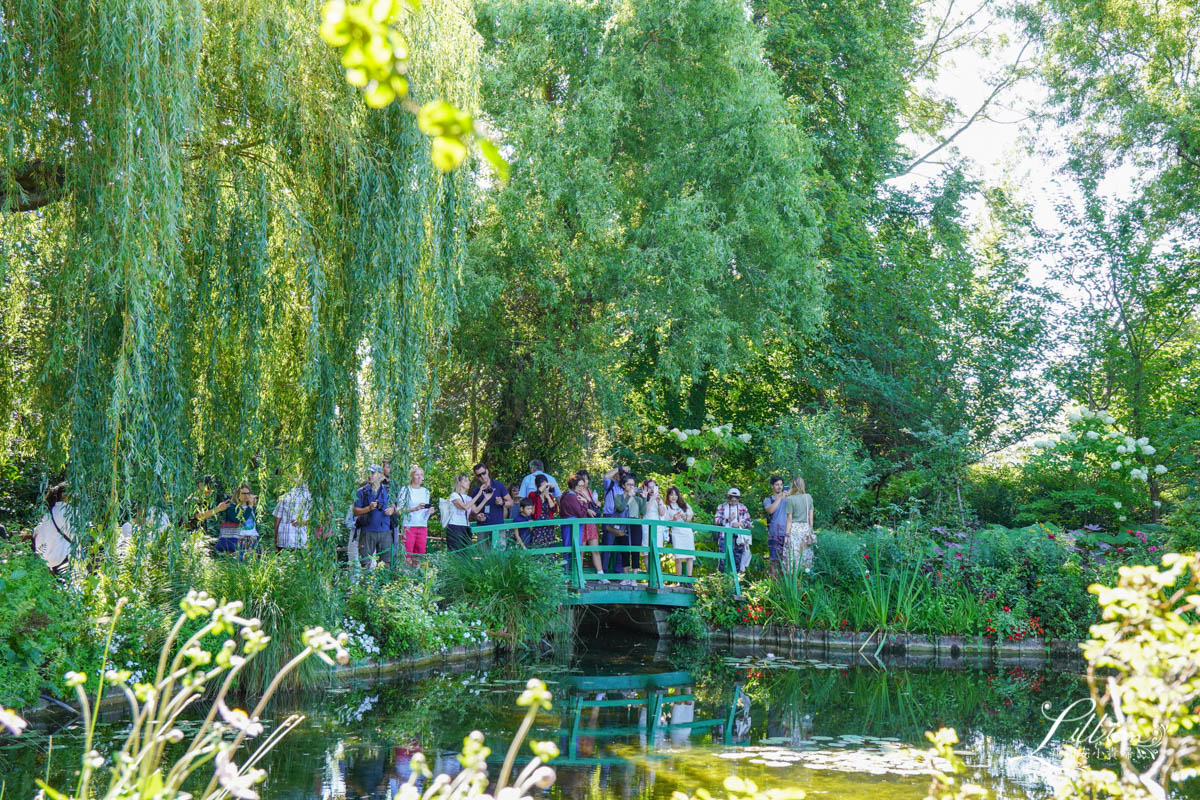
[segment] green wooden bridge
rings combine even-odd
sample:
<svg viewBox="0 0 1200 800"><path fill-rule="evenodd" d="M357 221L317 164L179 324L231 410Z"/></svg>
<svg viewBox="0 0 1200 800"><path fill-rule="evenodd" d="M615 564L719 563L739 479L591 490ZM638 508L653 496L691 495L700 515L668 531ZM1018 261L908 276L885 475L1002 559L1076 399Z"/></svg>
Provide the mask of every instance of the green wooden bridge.
<svg viewBox="0 0 1200 800"><path fill-rule="evenodd" d="M569 605L595 605L624 604L669 607L688 607L695 603L694 584L703 573L719 571L724 563L733 576L733 593L740 596L740 585L736 568L729 569L727 565L734 565L734 536L749 534L747 530L690 522L640 519L635 522L644 528L644 543L640 545L582 545L580 537L582 526L587 524L625 526L636 524L628 518L566 518L550 520L535 520L474 527L480 546L486 542L494 549L521 547L520 531L536 528L552 527L571 530L566 544L529 549L539 554L558 554L564 557L570 586ZM657 531L661 528L687 528L695 534L723 534L723 552L682 549L657 545ZM599 572L584 569L584 556L591 553L600 553L603 565L605 554L640 554L644 569L623 573ZM693 576L680 576L662 570L662 556L693 558ZM619 586L597 582L601 580L633 581L634 585Z"/></svg>
<svg viewBox="0 0 1200 800"><path fill-rule="evenodd" d="M734 746L734 725L742 693L740 687L735 689L729 707L721 717L676 722L668 712L677 704L696 703L696 696L688 690L695 680L689 671L632 675L565 676L555 688L555 703L564 707L562 728L536 731L534 737L556 737L566 745L552 764L578 766L617 764L626 760L620 756L603 754L602 741L644 736L646 746L652 750L663 737L672 733L715 730L726 746ZM634 724L598 725L599 714L607 709L626 709L637 714L638 722ZM581 748L580 739L593 742L593 748ZM496 752L491 759L503 760L503 752ZM516 763L528 763L528 756L520 756ZM656 758L655 753L649 752L645 757Z"/></svg>

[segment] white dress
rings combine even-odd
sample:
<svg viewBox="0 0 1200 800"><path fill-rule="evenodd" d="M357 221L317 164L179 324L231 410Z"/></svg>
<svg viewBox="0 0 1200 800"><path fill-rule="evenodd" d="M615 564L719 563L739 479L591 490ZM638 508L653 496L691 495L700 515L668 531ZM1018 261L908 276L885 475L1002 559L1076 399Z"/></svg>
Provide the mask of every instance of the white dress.
<svg viewBox="0 0 1200 800"><path fill-rule="evenodd" d="M681 527L672 527L668 529L672 548L685 550L695 550L694 533L692 529ZM683 513L682 521L692 521L693 513L690 508L686 512L677 504L673 503L666 506L665 518L672 519L676 513ZM680 556L680 558L692 558L689 556Z"/></svg>

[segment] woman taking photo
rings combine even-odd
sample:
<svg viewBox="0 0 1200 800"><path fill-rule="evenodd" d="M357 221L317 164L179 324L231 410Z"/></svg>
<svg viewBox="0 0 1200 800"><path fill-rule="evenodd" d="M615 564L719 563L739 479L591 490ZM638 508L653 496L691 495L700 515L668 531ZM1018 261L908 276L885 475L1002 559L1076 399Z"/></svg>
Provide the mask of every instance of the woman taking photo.
<svg viewBox="0 0 1200 800"><path fill-rule="evenodd" d="M568 491L564 493L560 501L561 515L562 519L586 519L594 514L588 504L580 489L586 486L586 479L576 474L568 480ZM586 545L595 545L599 543L597 525L579 524L581 544ZM593 565L597 574L603 574L602 561L599 552L591 551ZM566 545L570 547L571 525L564 525L562 529ZM601 578L600 583L606 584L610 581Z"/></svg>
<svg viewBox="0 0 1200 800"><path fill-rule="evenodd" d="M786 499L786 518L788 535L786 552L787 556L786 565L789 570L810 572L813 560L813 550L816 540L813 524L813 502L811 496L806 493L805 483L802 477L797 476L792 482L790 491Z"/></svg>
<svg viewBox="0 0 1200 800"><path fill-rule="evenodd" d="M672 521L691 522L695 513L682 498L679 489L672 485L667 492L663 519ZM681 527L670 527L667 532L672 548L691 551L695 549L694 540L694 533L691 528ZM683 575L692 576L694 557L675 555L676 575Z"/></svg>
<svg viewBox="0 0 1200 800"><path fill-rule="evenodd" d="M545 475L540 474L535 477L535 490L529 494L529 498L533 503L533 514L531 519L539 520L552 520L558 516L559 509L558 502L553 495L553 485ZM535 548L555 546L558 541L557 530L556 526L539 526L532 529L529 547Z"/></svg>
<svg viewBox="0 0 1200 800"><path fill-rule="evenodd" d="M463 549L472 543L472 535L469 525L469 517L480 510L490 498L491 494L481 490L474 500L469 496L470 478L465 474L459 474L454 480L454 490L450 496L450 513L443 523L446 533L447 549L451 551Z"/></svg>

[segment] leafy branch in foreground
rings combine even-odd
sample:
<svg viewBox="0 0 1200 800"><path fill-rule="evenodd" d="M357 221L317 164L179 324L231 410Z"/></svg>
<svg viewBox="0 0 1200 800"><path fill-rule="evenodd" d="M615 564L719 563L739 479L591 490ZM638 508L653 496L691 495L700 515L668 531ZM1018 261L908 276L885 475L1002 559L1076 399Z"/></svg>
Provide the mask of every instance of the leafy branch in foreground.
<svg viewBox="0 0 1200 800"><path fill-rule="evenodd" d="M115 687L126 696L133 721L125 742L112 761L108 788L101 796L109 800L138 797L191 798L181 787L196 770L212 761L215 770L206 787L196 796L201 800L219 800L229 794L240 800L257 800L254 788L267 774L254 766L292 729L304 719L301 715L291 715L276 727L239 767L233 757L246 739L261 735L265 728L258 718L285 677L313 654L330 664L348 662L345 634L334 635L317 626L303 634L304 648L279 670L251 712L229 708L224 701L237 675L270 641L258 619L240 617L241 601L219 603L206 593L191 590L181 602L181 612L163 645L153 682L129 684L130 672L103 668L96 685L94 704L86 693L87 675L69 671L63 678L75 690L86 728L78 783L70 796L39 779L36 783L51 800L86 800L94 796L92 777L107 761L93 746L100 702L107 687ZM182 714L216 686L215 699L183 753L170 765L162 760L167 746L182 744L187 736L178 725ZM111 648L113 630L126 599L120 598L108 622L104 665ZM203 647L206 639L237 635L225 640L215 656ZM203 619L199 629L181 641L185 624Z"/></svg>
<svg viewBox="0 0 1200 800"><path fill-rule="evenodd" d="M399 27L406 16L420 12L420 0L329 0L322 8L321 36L327 44L341 50L341 60L348 82L361 89L366 103L373 108L382 108L401 100L405 109L416 114L420 131L431 138L431 159L441 172L453 171L466 159L471 143L475 143L502 183L508 180L509 166L497 147L479 129L471 115L445 100L430 101L419 107L409 100L408 72L411 60L411 45Z"/></svg>

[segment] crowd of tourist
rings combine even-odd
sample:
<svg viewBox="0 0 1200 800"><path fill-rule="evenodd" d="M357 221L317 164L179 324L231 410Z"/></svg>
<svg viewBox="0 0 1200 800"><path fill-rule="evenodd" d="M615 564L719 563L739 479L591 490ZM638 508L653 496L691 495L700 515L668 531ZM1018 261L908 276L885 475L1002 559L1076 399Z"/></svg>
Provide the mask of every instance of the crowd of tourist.
<svg viewBox="0 0 1200 800"><path fill-rule="evenodd" d="M427 551L429 519L437 513L445 534L446 549L457 552L476 541L475 528L513 521L531 523L509 532L514 546L532 549L571 544L572 534L584 545L646 546L652 530L657 548L670 547L676 576L692 576L696 549L695 531L687 524L695 519L695 510L676 485L663 492L652 477L639 482L628 467L618 465L601 476L596 487L588 470L580 469L565 481L565 492L540 461L534 459L514 492L481 462L471 472L455 475L450 493L435 506L421 466L410 467L405 485L393 487L390 462L370 466L343 521L349 530L348 557L365 565L402 559L408 567L416 566ZM813 504L801 477L794 478L789 489L778 475L770 479L770 492L761 502L767 522L767 552L773 572L785 564L810 570L814 545ZM244 557L261 546L259 499L245 482L232 495L213 503L215 481L206 475L189 501L184 525L194 530L216 520L215 553ZM307 546L313 500L308 487L299 479L274 505L271 543L275 550L301 549ZM34 531L34 546L54 570L64 566L71 549L65 485L60 484L47 493L47 513ZM750 562L752 516L738 488L731 487L713 515L714 526L738 530L732 542L733 564L720 560L721 569L743 571ZM591 566L599 575L620 576L642 569L642 552L590 552L586 553ZM139 522L165 529L172 521L165 515L150 508ZM726 552L723 531L712 537L718 553ZM333 533L316 530L313 535L324 537Z"/></svg>

